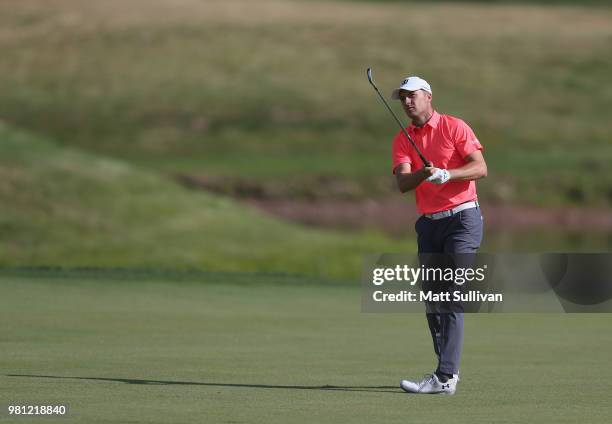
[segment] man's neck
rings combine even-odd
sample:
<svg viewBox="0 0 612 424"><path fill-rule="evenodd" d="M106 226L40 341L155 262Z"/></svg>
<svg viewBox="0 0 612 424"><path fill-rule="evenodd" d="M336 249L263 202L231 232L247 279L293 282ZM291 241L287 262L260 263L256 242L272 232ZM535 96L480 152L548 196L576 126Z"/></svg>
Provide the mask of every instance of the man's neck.
<svg viewBox="0 0 612 424"><path fill-rule="evenodd" d="M431 118L433 115L433 110L429 110L422 115L412 120L413 125L417 127L421 127L425 125Z"/></svg>

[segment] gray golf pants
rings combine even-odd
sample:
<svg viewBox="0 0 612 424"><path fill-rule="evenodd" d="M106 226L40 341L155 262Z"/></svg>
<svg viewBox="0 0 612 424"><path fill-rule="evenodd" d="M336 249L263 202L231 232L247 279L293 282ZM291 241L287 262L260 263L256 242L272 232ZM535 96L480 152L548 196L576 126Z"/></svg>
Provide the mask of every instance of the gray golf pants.
<svg viewBox="0 0 612 424"><path fill-rule="evenodd" d="M483 222L480 207L464 210L450 217L437 220L433 220L423 216L418 219L415 226L418 237L418 246L419 254L436 253L446 253L475 254L481 243L483 232ZM442 309L435 313L426 313L427 320L434 344L434 350L438 358L438 365L436 371L447 374L458 374L464 333L464 320L463 307L456 303L447 309ZM470 255L459 255L465 261ZM462 266L471 266L470 262Z"/></svg>

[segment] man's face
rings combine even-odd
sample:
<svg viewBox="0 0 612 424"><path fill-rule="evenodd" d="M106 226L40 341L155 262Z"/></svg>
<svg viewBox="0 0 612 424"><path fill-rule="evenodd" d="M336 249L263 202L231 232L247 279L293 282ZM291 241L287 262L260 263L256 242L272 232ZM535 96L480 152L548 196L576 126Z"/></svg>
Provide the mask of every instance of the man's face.
<svg viewBox="0 0 612 424"><path fill-rule="evenodd" d="M413 119L421 116L430 109L432 95L424 90L409 91L405 90L400 90L399 95L399 99L406 114L409 118Z"/></svg>

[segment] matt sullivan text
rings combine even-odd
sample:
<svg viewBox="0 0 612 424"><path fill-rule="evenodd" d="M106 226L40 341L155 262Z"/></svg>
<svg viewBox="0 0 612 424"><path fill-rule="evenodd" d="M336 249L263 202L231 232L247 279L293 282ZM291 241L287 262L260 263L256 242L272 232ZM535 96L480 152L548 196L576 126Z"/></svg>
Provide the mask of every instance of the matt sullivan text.
<svg viewBox="0 0 612 424"><path fill-rule="evenodd" d="M395 293L385 293L381 291L373 291L373 297L374 301L379 302L447 302L451 301L472 302L503 302L503 293L483 293L478 290L473 290L465 292L458 291L437 293L426 291L420 291L418 293L403 290Z"/></svg>

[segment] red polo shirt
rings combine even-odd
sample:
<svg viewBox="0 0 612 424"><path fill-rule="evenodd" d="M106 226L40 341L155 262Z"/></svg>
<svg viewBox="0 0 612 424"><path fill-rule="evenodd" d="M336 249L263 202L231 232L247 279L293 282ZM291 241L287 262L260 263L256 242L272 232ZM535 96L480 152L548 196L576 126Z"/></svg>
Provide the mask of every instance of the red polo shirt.
<svg viewBox="0 0 612 424"><path fill-rule="evenodd" d="M435 112L426 124L419 128L412 124L406 129L425 157L436 167L446 169L453 169L458 168L466 164L465 157L477 150L483 150L482 146L469 126L459 118ZM452 181L439 185L424 181L415 190L417 209L422 214L429 214L453 208L459 204L477 199L476 186L475 181ZM393 141L392 153L393 171L402 163L410 163L413 172L424 167L418 155L401 130L395 137Z"/></svg>

